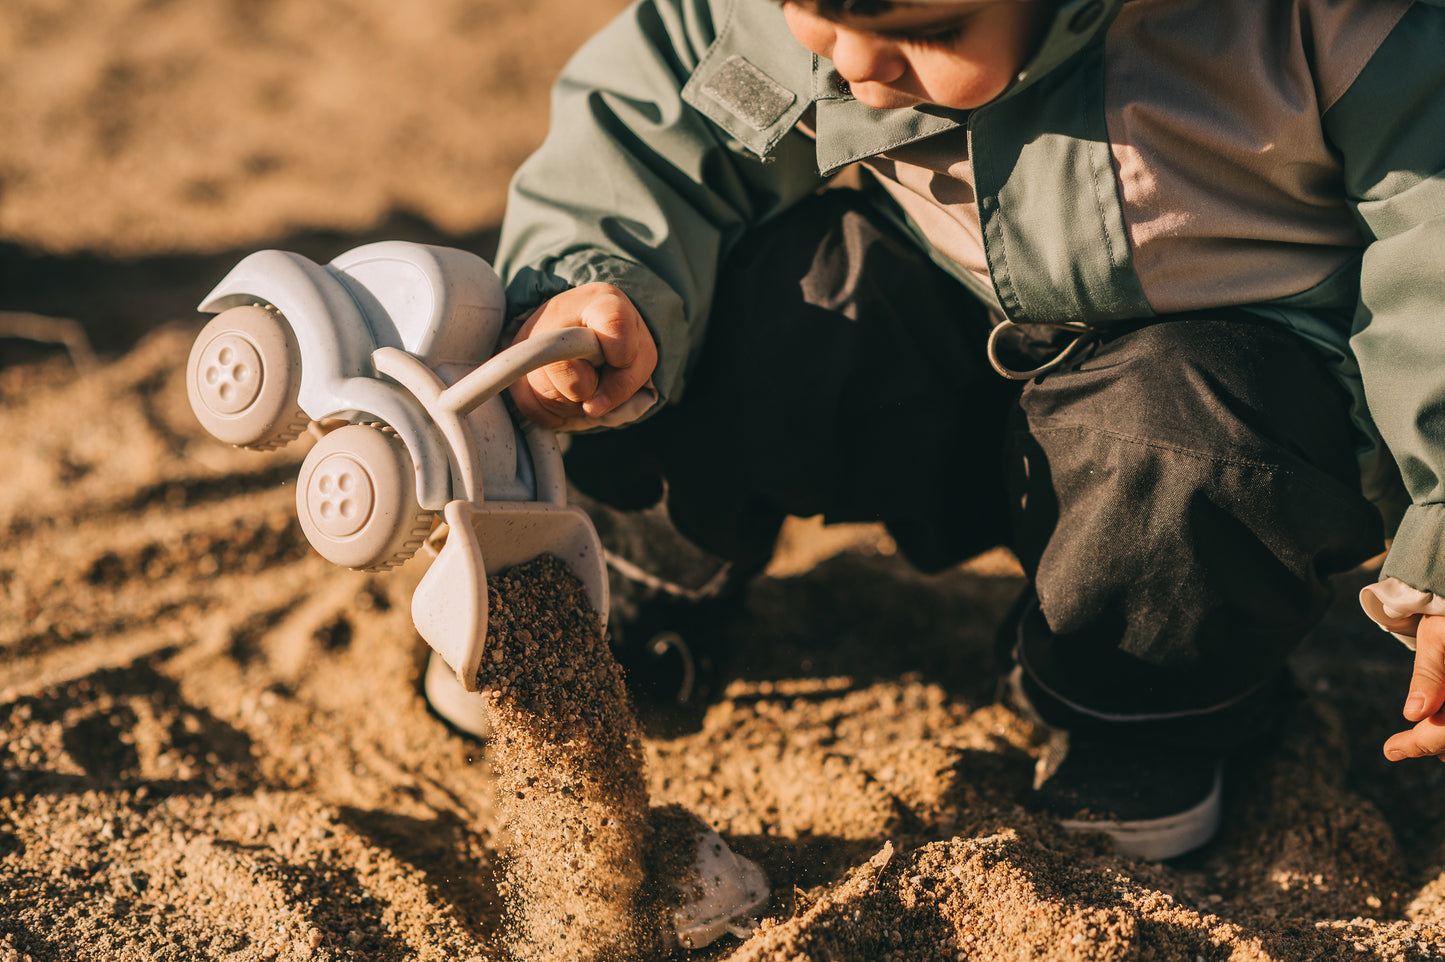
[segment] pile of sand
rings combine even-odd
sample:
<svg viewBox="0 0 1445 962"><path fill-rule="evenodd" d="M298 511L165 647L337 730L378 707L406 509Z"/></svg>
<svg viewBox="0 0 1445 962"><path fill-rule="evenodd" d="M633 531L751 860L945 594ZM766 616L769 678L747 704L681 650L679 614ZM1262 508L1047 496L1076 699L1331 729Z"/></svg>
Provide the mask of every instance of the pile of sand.
<svg viewBox="0 0 1445 962"><path fill-rule="evenodd" d="M382 576L342 571L318 559L295 524L291 486L305 443L265 456L215 446L191 423L179 381L191 330L161 331L128 355L80 377L62 360L0 371L0 460L8 470L0 526L0 959L493 959L508 953L496 864L508 854L487 753L431 717L417 691L426 651L409 624L408 599L424 559ZM760 931L744 944L728 938L701 956L746 959L1419 959L1445 957L1445 765L1387 765L1376 745L1393 722L1408 660L1344 604L1297 660L1307 693L1281 737L1231 768L1224 833L1205 851L1165 866L1118 859L1095 837L1066 837L1024 805L1041 733L994 699L991 634L1020 585L1004 559L928 579L887 556L854 551L758 586L748 606L693 640L730 681L707 706L644 716L642 752L651 802L694 811L768 871L775 893Z"/></svg>

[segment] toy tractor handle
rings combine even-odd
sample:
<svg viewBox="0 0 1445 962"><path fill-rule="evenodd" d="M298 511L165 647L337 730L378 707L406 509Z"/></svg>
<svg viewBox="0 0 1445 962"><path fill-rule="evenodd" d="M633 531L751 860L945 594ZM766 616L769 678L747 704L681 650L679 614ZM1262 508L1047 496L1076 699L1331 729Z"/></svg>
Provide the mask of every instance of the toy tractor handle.
<svg viewBox="0 0 1445 962"><path fill-rule="evenodd" d="M584 327L569 327L541 333L519 342L500 352L442 392L439 399L443 408L461 415L466 414L532 371L558 361L584 360L596 366L604 364L605 360L600 344L594 332Z"/></svg>
<svg viewBox="0 0 1445 962"><path fill-rule="evenodd" d="M604 360L596 335L587 328L575 327L544 332L512 346L491 358L450 386L417 357L394 347L380 347L371 354L375 370L402 385L423 407L451 451L453 476L452 498L481 503L482 483L480 465L475 458L475 440L466 422L466 416L532 370L556 361L584 359L599 365ZM446 470L445 464L427 466L433 470Z"/></svg>

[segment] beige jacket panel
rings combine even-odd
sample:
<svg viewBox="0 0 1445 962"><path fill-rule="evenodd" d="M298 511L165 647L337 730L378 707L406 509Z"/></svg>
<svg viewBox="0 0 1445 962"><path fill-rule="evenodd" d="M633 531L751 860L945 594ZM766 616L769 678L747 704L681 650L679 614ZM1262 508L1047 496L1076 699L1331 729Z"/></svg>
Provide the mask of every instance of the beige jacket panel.
<svg viewBox="0 0 1445 962"><path fill-rule="evenodd" d="M1341 166L1323 137L1320 115L1343 93L1408 7L1410 0L1209 0L1136 0L1125 5L1110 31L1105 52L1107 121L1135 267L1151 307L1162 313L1206 306L1263 302L1309 289L1349 261L1364 244L1341 190Z"/></svg>

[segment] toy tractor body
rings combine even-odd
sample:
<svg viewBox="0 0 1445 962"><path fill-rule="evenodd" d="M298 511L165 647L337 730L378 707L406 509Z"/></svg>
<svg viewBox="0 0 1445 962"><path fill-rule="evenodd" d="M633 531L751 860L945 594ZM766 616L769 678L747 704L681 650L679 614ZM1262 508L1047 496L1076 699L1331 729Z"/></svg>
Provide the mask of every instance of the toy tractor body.
<svg viewBox="0 0 1445 962"><path fill-rule="evenodd" d="M385 241L348 251L324 267L289 251L262 251L244 258L201 303L201 310L218 313L202 331L191 352L186 381L193 410L212 436L232 444L265 449L287 443L313 422L331 425L305 459L297 482L297 512L307 539L325 558L350 569L384 569L404 562L425 540L439 514L448 526L445 545L413 594L413 620L424 639L448 664L465 690L473 691L486 640L486 567L498 569L551 552L579 576L596 611L605 619L608 608L606 568L597 535L585 513L568 505L560 452L552 432L514 421L500 392L534 367L565 358L600 357L594 335L579 328L528 341L495 355L505 303L500 281L485 260L461 250Z"/></svg>

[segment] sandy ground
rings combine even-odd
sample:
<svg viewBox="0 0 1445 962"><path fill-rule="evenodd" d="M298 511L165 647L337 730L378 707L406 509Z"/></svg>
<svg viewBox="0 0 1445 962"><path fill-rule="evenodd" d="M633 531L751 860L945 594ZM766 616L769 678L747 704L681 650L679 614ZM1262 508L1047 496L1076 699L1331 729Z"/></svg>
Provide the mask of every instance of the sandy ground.
<svg viewBox="0 0 1445 962"><path fill-rule="evenodd" d="M424 559L382 576L340 571L311 553L294 520L291 483L308 441L262 456L208 441L189 415L180 379L200 297L242 252L276 246L326 258L363 241L394 235L489 250L506 175L541 135L547 78L617 3L333 0L110 0L106 3L10 0L0 8L0 463L0 959L496 959L508 954L497 868L506 855L486 748L446 730L417 694L425 655L406 610ZM798 524L748 605L693 641L716 669L711 689L681 708L643 710L645 774L653 805L676 803L704 818L768 871L775 891L759 932L695 955L749 960L1012 959L1198 960L1417 959L1445 957L1445 765L1386 765L1377 746L1397 723L1409 658L1343 600L1296 658L1304 695L1281 736L1232 766L1222 836L1204 851L1162 867L1115 858L1094 837L1066 837L1023 805L1043 734L998 702L992 635L1022 583L1003 554L935 578L913 574L875 533Z"/></svg>

